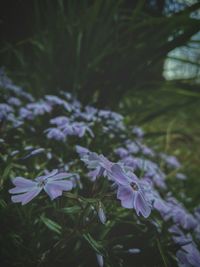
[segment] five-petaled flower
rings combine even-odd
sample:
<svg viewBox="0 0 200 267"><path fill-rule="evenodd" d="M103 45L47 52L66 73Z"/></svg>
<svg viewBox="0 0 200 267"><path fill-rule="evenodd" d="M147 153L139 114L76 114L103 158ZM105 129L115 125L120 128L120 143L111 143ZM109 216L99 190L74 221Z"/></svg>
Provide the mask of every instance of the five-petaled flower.
<svg viewBox="0 0 200 267"><path fill-rule="evenodd" d="M149 186L147 182L143 181L140 181L137 177L137 176L130 172L125 172L122 167L118 164L114 164L111 168L110 176L112 180L113 180L118 184L117 198L121 200L121 205L126 208L132 209L133 207L136 211L137 215L141 215L146 218L150 215L151 211L151 206L150 202L145 194L145 190L148 190Z"/></svg>
<svg viewBox="0 0 200 267"><path fill-rule="evenodd" d="M44 189L44 191L48 194L51 199L52 200L58 197L59 196L61 196L63 191L68 191L72 189L73 185L72 181L68 179L66 181L66 178L70 178L74 175L72 174L63 172L59 173L56 169L46 175L37 177L35 180L29 180L22 177L17 177L14 179L12 181L15 186L15 187L9 190L9 193L14 194L11 198L12 201L16 203L20 201L23 206L29 202L34 198Z"/></svg>

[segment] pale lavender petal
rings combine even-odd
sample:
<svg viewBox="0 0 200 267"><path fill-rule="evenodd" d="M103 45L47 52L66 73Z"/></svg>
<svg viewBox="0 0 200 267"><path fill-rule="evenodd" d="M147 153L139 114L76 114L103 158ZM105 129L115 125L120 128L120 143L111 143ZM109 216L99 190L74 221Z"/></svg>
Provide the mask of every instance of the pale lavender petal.
<svg viewBox="0 0 200 267"><path fill-rule="evenodd" d="M44 188L48 185L53 186L57 189L61 190L68 191L72 189L73 185L72 181L68 180L64 180L50 181L48 179L48 181L44 187Z"/></svg>
<svg viewBox="0 0 200 267"><path fill-rule="evenodd" d="M11 197L12 202L16 203L21 202L22 205L24 205L31 201L34 198L39 194L42 189L43 188L37 188L34 190L30 191L23 194L15 195Z"/></svg>
<svg viewBox="0 0 200 267"><path fill-rule="evenodd" d="M72 174L63 172L64 173L59 173L54 176L55 175L48 176L48 181L56 180L60 180L66 178L68 178L72 176Z"/></svg>
<svg viewBox="0 0 200 267"><path fill-rule="evenodd" d="M132 208L134 207L134 193L131 187L127 186L120 186L118 187L117 198L121 200L121 203L122 207L131 209Z"/></svg>
<svg viewBox="0 0 200 267"><path fill-rule="evenodd" d="M16 178L12 180L12 182L15 186L20 187L32 187L36 186L36 182L31 180L26 179L22 177L16 177Z"/></svg>
<svg viewBox="0 0 200 267"><path fill-rule="evenodd" d="M102 167L98 166L96 169L89 172L88 175L91 179L91 181L95 181L97 177L104 175L103 174L104 169Z"/></svg>
<svg viewBox="0 0 200 267"><path fill-rule="evenodd" d="M58 173L58 170L56 169L50 172L45 175L40 176L35 179L37 181L42 181L48 179L52 177Z"/></svg>
<svg viewBox="0 0 200 267"><path fill-rule="evenodd" d="M87 148L77 145L76 146L76 152L80 155L88 154L90 152Z"/></svg>
<svg viewBox="0 0 200 267"><path fill-rule="evenodd" d="M62 190L61 190L57 188L53 185L49 184L46 184L44 188L45 192L48 194L51 199L52 200L62 195Z"/></svg>
<svg viewBox="0 0 200 267"><path fill-rule="evenodd" d="M35 190L33 189L38 187L36 186L38 185L35 186L31 187L33 186L27 187L16 187L9 190L9 193L14 194L23 193L31 191Z"/></svg>
<svg viewBox="0 0 200 267"><path fill-rule="evenodd" d="M149 203L145 200L144 196L140 193L138 193L135 198L134 204L137 215L139 215L140 212L143 216L143 217L147 218L150 214L151 213L151 209Z"/></svg>
<svg viewBox="0 0 200 267"><path fill-rule="evenodd" d="M116 164L112 164L114 165L111 168L111 175L115 182L121 185L128 185L127 177L125 173L123 171L120 165Z"/></svg>

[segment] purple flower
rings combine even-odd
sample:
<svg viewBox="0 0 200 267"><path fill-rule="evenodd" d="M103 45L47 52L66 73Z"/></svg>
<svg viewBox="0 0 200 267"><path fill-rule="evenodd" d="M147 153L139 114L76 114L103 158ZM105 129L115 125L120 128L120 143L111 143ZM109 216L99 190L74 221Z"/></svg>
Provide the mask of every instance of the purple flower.
<svg viewBox="0 0 200 267"><path fill-rule="evenodd" d="M26 92L24 92L22 88L13 84L13 83L7 76L4 70L2 69L0 69L0 87L2 87L2 88L10 91L19 96L21 96L29 100L29 101L33 101L34 99L32 95Z"/></svg>
<svg viewBox="0 0 200 267"><path fill-rule="evenodd" d="M20 107L19 113L20 119L27 119L32 120L34 117L33 112L26 108L22 107L21 109Z"/></svg>
<svg viewBox="0 0 200 267"><path fill-rule="evenodd" d="M44 189L44 191L48 194L51 199L52 200L62 195L62 192L71 190L73 186L72 182L69 180L64 180L65 178L69 178L73 175L72 174L66 173L58 173L58 170L54 170L46 175L37 177L37 178L33 180L29 180L22 177L17 177L14 179L12 181L15 186L15 187L9 190L9 193L14 194L11 198L14 203L22 202L20 204L24 205L31 201L34 198Z"/></svg>
<svg viewBox="0 0 200 267"><path fill-rule="evenodd" d="M80 146L76 146L77 154L78 152L80 156L82 161L85 163L90 171L88 174L92 181L95 181L98 177L103 176L105 177L108 173L110 170L113 163L111 162L106 158L102 155L97 155L99 154L90 151Z"/></svg>
<svg viewBox="0 0 200 267"><path fill-rule="evenodd" d="M69 118L65 116L59 116L57 117L56 117L50 120L51 125L52 124L56 124L58 128L59 127L64 127L68 122L69 124Z"/></svg>
<svg viewBox="0 0 200 267"><path fill-rule="evenodd" d="M111 162L102 155L99 155L95 153L91 152L89 154L84 156L82 159L89 169L91 169L91 170L88 174L92 181L95 181L98 177L103 176L105 177L107 175L111 168L112 164L112 162Z"/></svg>
<svg viewBox="0 0 200 267"><path fill-rule="evenodd" d="M184 246L178 251L176 255L178 260L178 262L180 267L199 267L200 265L200 253L196 246L197 245L193 242Z"/></svg>
<svg viewBox="0 0 200 267"><path fill-rule="evenodd" d="M197 226L197 221L194 216L187 211L175 198L171 197L170 196L167 200L168 204L171 208L170 215L172 219L177 225L181 225L184 229L188 230L193 229Z"/></svg>
<svg viewBox="0 0 200 267"><path fill-rule="evenodd" d="M50 105L42 101L39 102L31 103L29 103L26 107L27 109L32 111L34 116L40 115L44 115L43 114L51 112L52 108Z"/></svg>
<svg viewBox="0 0 200 267"><path fill-rule="evenodd" d="M175 224L182 226L185 230L194 229L197 225L197 221L194 216L187 211L176 199L171 197L172 198L168 198L167 201L161 200L163 201L159 200L160 201L155 200L154 205L155 209L157 209L158 210L165 221L169 220L171 218Z"/></svg>
<svg viewBox="0 0 200 267"><path fill-rule="evenodd" d="M135 170L137 169L143 172L145 177L151 179L155 185L159 188L164 189L166 189L165 178L165 174L161 171L159 167L156 163L149 160L128 156L130 157L126 157L123 159L123 163L127 166L133 167Z"/></svg>
<svg viewBox="0 0 200 267"><path fill-rule="evenodd" d="M185 235L180 229L177 225L172 225L174 226L170 227L168 231L171 233L172 233L173 237L172 238L175 244L177 244L179 246L184 246L193 242L192 237L190 234Z"/></svg>
<svg viewBox="0 0 200 267"><path fill-rule="evenodd" d="M19 99L15 97L11 97L8 99L8 103L11 105L16 106L20 106L21 104L21 103L20 99Z"/></svg>
<svg viewBox="0 0 200 267"><path fill-rule="evenodd" d="M166 215L168 215L170 213L171 209L165 200L164 200L160 198L162 197L158 196L154 199L153 206L161 215L165 220L169 218L167 217L166 219Z"/></svg>
<svg viewBox="0 0 200 267"><path fill-rule="evenodd" d="M121 203L123 207L131 209L134 208L136 211L137 215L141 215L140 214L146 218L150 215L151 211L151 206L150 202L146 199L145 192L145 186L147 189L147 183L139 181L139 179L132 173L126 173L119 164L114 164L111 168L111 173L109 174L114 181L118 184L118 187L117 198L121 200Z"/></svg>
<svg viewBox="0 0 200 267"><path fill-rule="evenodd" d="M56 128L49 128L46 130L44 131L47 132L47 138L49 139L53 139L59 141L65 141L66 137L65 139L65 135L60 129Z"/></svg>
<svg viewBox="0 0 200 267"><path fill-rule="evenodd" d="M12 116L13 111L14 112L13 108L9 105L8 104L0 103L0 121L4 119L8 119L11 114Z"/></svg>
<svg viewBox="0 0 200 267"><path fill-rule="evenodd" d="M166 163L168 166L168 167L173 168L180 168L181 166L180 162L178 160L175 156L171 156L164 154L166 153L161 153L160 155L161 159L163 159Z"/></svg>
<svg viewBox="0 0 200 267"><path fill-rule="evenodd" d="M194 215L197 222L197 225L195 229L195 235L198 240L200 240L200 207L196 207L198 208L195 208L195 212Z"/></svg>
<svg viewBox="0 0 200 267"><path fill-rule="evenodd" d="M54 105L62 105L63 101L62 99L57 96L51 95L46 95L45 98L48 102L49 104Z"/></svg>
<svg viewBox="0 0 200 267"><path fill-rule="evenodd" d="M68 118L63 116L59 116L61 117L57 117L51 120L50 122L57 125L58 128L62 130L62 131L65 136L72 135L80 137L80 138L84 136L86 133L87 131L93 138L94 136L94 135L92 131L85 123L81 122L70 122Z"/></svg>
<svg viewBox="0 0 200 267"><path fill-rule="evenodd" d="M74 135L75 135L81 138L82 137L84 136L87 131L91 136L92 137L94 137L94 135L92 131L88 126L83 123L79 122L76 122L72 124L73 134Z"/></svg>
<svg viewBox="0 0 200 267"><path fill-rule="evenodd" d="M66 137L69 135L74 135L73 127L72 126L69 122L68 124L66 124L62 126L60 126L60 130L61 128L63 132Z"/></svg>
<svg viewBox="0 0 200 267"><path fill-rule="evenodd" d="M132 131L138 138L142 138L144 136L144 132L140 127L136 126L134 126L132 130Z"/></svg>
<svg viewBox="0 0 200 267"><path fill-rule="evenodd" d="M141 151L144 155L154 157L155 156L155 152L150 148L142 144L140 146Z"/></svg>
<svg viewBox="0 0 200 267"><path fill-rule="evenodd" d="M95 108L90 106L86 106L85 110L86 111L82 112L79 110L75 111L75 114L74 115L76 119L77 117L80 118L84 119L84 120L93 122L97 120L96 113L97 115L98 110Z"/></svg>
<svg viewBox="0 0 200 267"><path fill-rule="evenodd" d="M46 95L45 98L46 99L48 104L52 105L56 105L63 106L67 111L71 111L71 107L69 103L66 101L57 96L51 95Z"/></svg>
<svg viewBox="0 0 200 267"><path fill-rule="evenodd" d="M124 158L124 157L128 156L128 150L124 149L126 148L120 147L114 150L115 154L119 156L120 158Z"/></svg>
<svg viewBox="0 0 200 267"><path fill-rule="evenodd" d="M123 116L121 114L114 112L113 112L109 110L100 110L98 114L99 116L104 118L107 119L111 119L115 121L115 122L119 122L123 120Z"/></svg>
<svg viewBox="0 0 200 267"><path fill-rule="evenodd" d="M129 140L127 141L126 142L126 146L129 152L130 153L131 153L135 154L139 152L139 147L137 143L135 142L131 142L133 141Z"/></svg>
<svg viewBox="0 0 200 267"><path fill-rule="evenodd" d="M76 151L82 158L82 156L87 154L91 152L86 148L78 145L76 145Z"/></svg>
<svg viewBox="0 0 200 267"><path fill-rule="evenodd" d="M138 161L138 159L131 156L130 156L123 158L122 161L125 166L131 167L135 170L139 168Z"/></svg>

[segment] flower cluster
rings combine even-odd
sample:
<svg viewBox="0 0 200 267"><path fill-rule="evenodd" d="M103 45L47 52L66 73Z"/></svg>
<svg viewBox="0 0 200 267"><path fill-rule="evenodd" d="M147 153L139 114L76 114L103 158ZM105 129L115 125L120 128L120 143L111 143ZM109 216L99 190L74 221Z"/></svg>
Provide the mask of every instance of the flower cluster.
<svg viewBox="0 0 200 267"><path fill-rule="evenodd" d="M75 98L71 94L64 92L59 92L59 96L47 95L36 101L33 96L14 84L6 75L4 71L0 69L0 89L2 93L0 106L1 140L2 148L1 157L5 168L4 176L10 171L10 178L15 187L9 190L12 202L24 205L30 202L35 198L43 199L40 193L44 191L53 200L59 197L75 200L77 206L67 207L68 201L60 211L72 212L69 225L76 225L76 229L71 232L77 232L78 227L84 227L79 231L85 232L93 223L97 217L102 224L101 227L108 227L108 231L103 232L101 238L105 237L111 230L112 226L131 220L130 225L134 225L141 235L147 233L149 225L156 228L155 236L159 236L167 229L167 240L165 244L170 244L169 249L174 256L169 259L173 263L174 257L180 267L200 267L200 253L198 249L200 238L200 211L199 207L189 211L182 202L180 192L172 193L169 174L173 177L174 181L181 186L188 178L182 171L182 165L176 157L156 150L147 145L145 133L140 127L126 124L123 116L115 112L98 109L89 105L85 107ZM113 253L119 250L119 255L127 254L136 255L143 255L143 250L133 242L132 237L127 244L113 244ZM104 266L105 249L101 249L101 244L97 246L89 233L82 235L85 239L95 250L98 266ZM82 209L81 216L77 222L73 213L78 213ZM45 223L52 229L56 224ZM34 179L28 179L20 176L31 177L37 177ZM91 229L92 234L97 225ZM61 231L58 226L55 231ZM153 266L160 266L156 262Z"/></svg>

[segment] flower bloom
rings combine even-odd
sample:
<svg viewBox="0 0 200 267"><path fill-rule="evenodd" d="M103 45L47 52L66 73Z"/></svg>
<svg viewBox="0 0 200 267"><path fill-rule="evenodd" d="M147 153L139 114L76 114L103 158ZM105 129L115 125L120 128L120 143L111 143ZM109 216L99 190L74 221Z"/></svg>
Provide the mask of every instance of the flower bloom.
<svg viewBox="0 0 200 267"><path fill-rule="evenodd" d="M108 172L110 172L111 166L114 164L111 162L101 154L102 155L98 155L97 153L92 152L85 148L80 146L76 146L76 150L79 155L81 158L81 159L87 166L90 171L89 170L88 176L92 179L90 180L95 181L98 177L103 176L108 176ZM109 176L108 178L110 178Z"/></svg>
<svg viewBox="0 0 200 267"><path fill-rule="evenodd" d="M200 253L196 246L196 245L193 241L192 243L182 246L181 248L176 254L178 261L179 266L182 267L199 267L200 265Z"/></svg>
<svg viewBox="0 0 200 267"><path fill-rule="evenodd" d="M65 137L64 133L58 128L49 128L44 131L47 133L47 138L49 139L53 139L59 141L65 141L66 138Z"/></svg>
<svg viewBox="0 0 200 267"><path fill-rule="evenodd" d="M164 153L160 153L161 160L162 159L163 159L169 168L180 168L181 166L180 162L178 160L175 156L170 156Z"/></svg>
<svg viewBox="0 0 200 267"><path fill-rule="evenodd" d="M0 121L4 119L7 119L11 113L12 114L14 112L13 108L9 105L8 104L0 103Z"/></svg>
<svg viewBox="0 0 200 267"><path fill-rule="evenodd" d="M14 97L10 97L8 100L8 104L15 106L20 106L21 104L21 102L19 98Z"/></svg>
<svg viewBox="0 0 200 267"><path fill-rule="evenodd" d="M51 199L52 200L62 195L62 192L71 190L73 186L73 184L71 180L65 180L63 179L72 177L72 174L63 172L58 174L58 170L53 170L53 171L49 173L46 175L37 177L35 180L29 180L22 177L17 177L12 181L15 186L15 187L9 190L9 193L14 194L11 198L11 200L15 203L21 202L22 205L24 205L31 201L34 198L44 189L44 191L48 194Z"/></svg>
<svg viewBox="0 0 200 267"><path fill-rule="evenodd" d="M139 180L133 173L129 172L126 173L119 164L114 164L111 168L111 173L109 174L113 180L117 183L118 187L117 198L121 200L121 205L126 208L132 209L133 207L136 211L137 215L141 215L146 218L150 215L151 211L151 206L150 201L146 198L145 194L145 190L146 190L148 186L147 182L143 181L139 181Z"/></svg>
<svg viewBox="0 0 200 267"><path fill-rule="evenodd" d="M154 208L159 211L164 220L167 221L171 218L176 225L180 225L183 229L188 230L195 229L197 225L197 221L195 217L186 210L175 198L171 197L166 200L155 200L154 203Z"/></svg>
<svg viewBox="0 0 200 267"><path fill-rule="evenodd" d="M142 138L144 135L144 131L142 130L143 129L137 126L134 126L132 130L132 134L133 132L138 138Z"/></svg>

